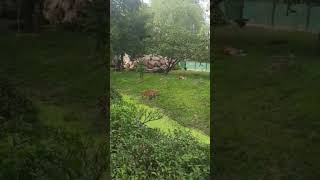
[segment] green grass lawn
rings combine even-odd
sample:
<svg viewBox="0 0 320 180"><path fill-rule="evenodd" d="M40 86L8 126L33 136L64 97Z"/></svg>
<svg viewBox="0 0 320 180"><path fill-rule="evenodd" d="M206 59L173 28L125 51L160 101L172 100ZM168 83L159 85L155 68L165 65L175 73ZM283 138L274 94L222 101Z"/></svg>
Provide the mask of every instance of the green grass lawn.
<svg viewBox="0 0 320 180"><path fill-rule="evenodd" d="M176 121L167 116L166 115L164 111L160 114L164 117L158 120L154 120L147 123L146 122L147 127L160 129L163 133L170 135L171 132L172 134L174 130L184 130L189 132L200 142L204 144L210 144L210 136L205 134L201 131L197 129L191 127L189 128L184 126L180 124ZM129 103L131 103L139 107L150 110L155 111L159 111L159 109L154 107L151 107L140 102L136 98L125 95L124 94L123 99L123 100Z"/></svg>
<svg viewBox="0 0 320 180"><path fill-rule="evenodd" d="M39 116L44 123L51 126L57 126L72 130L80 130L97 138L95 139L104 138L105 133L104 130L105 120L99 115L98 98L105 93L106 77L106 69L101 66L101 60L94 56L94 50L95 44L93 40L88 38L86 34L71 32L62 32L48 31L37 35L33 34L24 34L4 33L0 35L0 71L1 75L7 76L17 87L36 103L39 110Z"/></svg>
<svg viewBox="0 0 320 180"><path fill-rule="evenodd" d="M209 73L201 72L189 72L185 73L181 71L174 71L166 75L154 73L146 73L143 80L140 80L138 72L111 72L111 85L123 94L128 95L139 101L139 102L158 109L171 119L186 127L193 128L201 131L208 135L210 131L209 125L210 125L210 100L209 87L210 89ZM153 100L149 100L141 97L142 92L149 89L155 89L159 91L159 95ZM186 75L186 80L179 79L179 75Z"/></svg>
<svg viewBox="0 0 320 180"><path fill-rule="evenodd" d="M320 176L318 169L320 165L320 159L318 154L320 147L320 110L320 64L318 50L320 49L316 41L316 36L308 33L275 31L253 28L236 29L227 27L215 28L215 40L213 56L214 62L213 81L215 102L214 107L214 126L215 150L214 159L216 179L227 180L233 179L242 180L284 180L288 179L303 180L318 180ZM295 57L290 60L291 66L275 71L270 71L274 59L270 56L286 56L290 51ZM244 57L223 56L221 49L227 45L248 51L248 55ZM271 41L281 41L284 43L275 43Z"/></svg>

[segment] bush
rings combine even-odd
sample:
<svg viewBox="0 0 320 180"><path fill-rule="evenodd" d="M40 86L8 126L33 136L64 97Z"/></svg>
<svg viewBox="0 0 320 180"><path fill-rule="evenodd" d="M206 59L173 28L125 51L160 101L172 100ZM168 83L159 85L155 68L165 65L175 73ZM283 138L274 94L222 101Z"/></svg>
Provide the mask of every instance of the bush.
<svg viewBox="0 0 320 180"><path fill-rule="evenodd" d="M76 133L72 133L67 130L47 127L41 124L39 120L33 103L15 89L7 80L1 79L0 82L0 169L0 179L45 179L49 180L58 179L74 179L93 180L98 179L104 174L107 163L107 151L105 143L95 144L93 140L81 134Z"/></svg>
<svg viewBox="0 0 320 180"><path fill-rule="evenodd" d="M93 180L97 177L101 177L105 171L106 161L106 148L102 145L98 148L93 144L83 140L81 135L68 132L62 129L50 129L49 127L46 137L38 138L28 136L20 134L17 135L9 134L5 137L1 138L0 149L0 157L2 161L0 163L0 179L76 179Z"/></svg>
<svg viewBox="0 0 320 180"><path fill-rule="evenodd" d="M209 179L209 146L200 144L189 132L178 130L169 135L161 133L159 130L149 128L143 124L139 118L140 107L132 103L121 101L111 101L111 147L112 177L115 179L196 179Z"/></svg>
<svg viewBox="0 0 320 180"><path fill-rule="evenodd" d="M18 92L14 87L7 79L0 77L0 132L0 136L6 133L25 132L32 133L32 131L38 124L37 116L37 112L31 101L25 97L22 93Z"/></svg>

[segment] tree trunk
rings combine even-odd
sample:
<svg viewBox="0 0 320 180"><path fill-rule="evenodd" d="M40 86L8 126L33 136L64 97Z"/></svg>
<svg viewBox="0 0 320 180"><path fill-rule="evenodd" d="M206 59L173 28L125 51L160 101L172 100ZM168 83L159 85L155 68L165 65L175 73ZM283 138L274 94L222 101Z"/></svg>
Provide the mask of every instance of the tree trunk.
<svg viewBox="0 0 320 180"><path fill-rule="evenodd" d="M181 61L179 60L173 60L175 61L170 64L169 62L168 68L164 71L164 73L166 76L175 66L177 64Z"/></svg>
<svg viewBox="0 0 320 180"><path fill-rule="evenodd" d="M117 56L116 71L122 71L122 67L123 61L124 53L121 53L120 58L118 57L120 56Z"/></svg>

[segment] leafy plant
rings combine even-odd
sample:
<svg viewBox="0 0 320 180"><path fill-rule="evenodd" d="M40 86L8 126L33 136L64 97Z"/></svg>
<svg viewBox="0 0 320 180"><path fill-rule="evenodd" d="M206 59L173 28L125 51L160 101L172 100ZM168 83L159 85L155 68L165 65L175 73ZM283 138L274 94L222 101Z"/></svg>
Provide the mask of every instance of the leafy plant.
<svg viewBox="0 0 320 180"><path fill-rule="evenodd" d="M201 144L187 131L177 130L169 134L164 134L158 130L149 128L145 125L145 120L151 121L159 118L158 114L154 112L148 111L131 102L121 101L111 101L111 125L111 158L112 178L117 179L203 179L209 179L209 146ZM145 119L149 115L151 116Z"/></svg>
<svg viewBox="0 0 320 180"><path fill-rule="evenodd" d="M73 179L94 180L98 179L104 175L107 163L107 148L106 143L95 143L88 136L63 129L44 126L38 118L36 109L32 102L21 93L19 93L6 79L1 79L0 84L0 151L0 179L46 179L50 180L57 179Z"/></svg>

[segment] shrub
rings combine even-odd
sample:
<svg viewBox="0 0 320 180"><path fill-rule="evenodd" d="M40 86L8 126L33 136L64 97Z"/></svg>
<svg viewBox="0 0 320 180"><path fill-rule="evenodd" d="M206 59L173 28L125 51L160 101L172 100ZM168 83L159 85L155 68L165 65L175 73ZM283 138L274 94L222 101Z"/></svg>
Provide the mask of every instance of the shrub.
<svg viewBox="0 0 320 180"><path fill-rule="evenodd" d="M200 144L189 132L178 130L175 131L170 134L164 134L158 130L149 128L143 124L139 118L140 107L132 103L124 101L111 102L111 159L112 177L115 179L197 179L209 179L209 146Z"/></svg>
<svg viewBox="0 0 320 180"><path fill-rule="evenodd" d="M31 133L34 128L38 125L37 117L37 113L36 109L30 100L21 93L17 91L14 87L6 78L0 77L0 136L6 133L22 132L26 132Z"/></svg>
<svg viewBox="0 0 320 180"><path fill-rule="evenodd" d="M111 88L110 91L110 97L113 102L114 102L122 100L122 96L119 94L121 93L119 93L113 88Z"/></svg>
<svg viewBox="0 0 320 180"><path fill-rule="evenodd" d="M107 151L105 143L96 144L93 140L83 134L73 133L63 129L53 128L47 127L41 124L39 120L33 103L20 93L6 80L1 79L0 84L0 175L0 179L45 179L49 180L58 179L75 179L92 180L99 179L105 172L107 161Z"/></svg>

